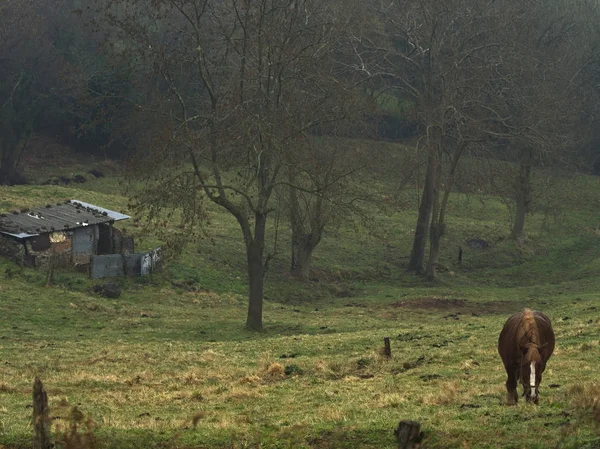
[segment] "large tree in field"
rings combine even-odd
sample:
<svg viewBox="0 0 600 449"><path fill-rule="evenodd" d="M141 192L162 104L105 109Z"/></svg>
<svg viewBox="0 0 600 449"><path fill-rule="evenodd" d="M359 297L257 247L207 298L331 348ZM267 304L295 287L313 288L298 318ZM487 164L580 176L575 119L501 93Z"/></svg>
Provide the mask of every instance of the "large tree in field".
<svg viewBox="0 0 600 449"><path fill-rule="evenodd" d="M363 176L367 173L365 155L361 152L359 143L333 137L322 139L313 138L306 139L303 150L291 154L286 171L288 182L284 187L284 197L290 220L292 251L290 272L294 278L306 281L309 277L313 253L323 238L326 227L365 217L364 204L374 202L364 187L365 182Z"/></svg>
<svg viewBox="0 0 600 449"><path fill-rule="evenodd" d="M268 218L274 209L273 195L276 187L289 181L286 172L290 153L301 150L297 143L305 133L324 123L342 120L348 115L346 93L330 57L339 51L345 20L342 8L335 10L335 3L311 0L140 0L126 1L114 0L108 9L109 19L123 32L113 48L124 48L129 60L135 60L140 85L145 89L144 98L135 100L143 107L162 115L160 126L169 136L162 146L156 140L148 150L152 175L150 179L152 193L141 200L155 212L162 206L188 205L197 205L202 195L227 211L237 220L245 244L249 287L247 327L258 330L262 328L263 291L266 259L265 246Z"/></svg>

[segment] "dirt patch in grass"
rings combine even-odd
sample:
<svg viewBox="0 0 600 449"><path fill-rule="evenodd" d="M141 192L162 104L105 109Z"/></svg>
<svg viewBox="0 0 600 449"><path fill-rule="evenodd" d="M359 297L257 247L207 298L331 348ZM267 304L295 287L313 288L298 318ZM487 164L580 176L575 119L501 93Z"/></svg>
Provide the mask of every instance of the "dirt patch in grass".
<svg viewBox="0 0 600 449"><path fill-rule="evenodd" d="M427 310L433 310L445 312L450 312L473 315L514 313L522 309L520 305L510 301L477 302L469 301L465 299L434 296L429 297L415 298L400 301L390 304L394 308L418 309Z"/></svg>

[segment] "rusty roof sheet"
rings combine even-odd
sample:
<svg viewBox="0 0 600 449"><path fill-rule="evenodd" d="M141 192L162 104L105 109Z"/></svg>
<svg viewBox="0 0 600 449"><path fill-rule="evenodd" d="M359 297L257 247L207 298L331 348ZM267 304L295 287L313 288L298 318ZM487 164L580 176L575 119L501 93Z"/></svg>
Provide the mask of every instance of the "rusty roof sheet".
<svg viewBox="0 0 600 449"><path fill-rule="evenodd" d="M20 238L25 238L51 232L64 231L96 224L107 223L124 219L131 218L126 215L76 200L69 200L62 203L52 204L0 215L0 233L6 234Z"/></svg>

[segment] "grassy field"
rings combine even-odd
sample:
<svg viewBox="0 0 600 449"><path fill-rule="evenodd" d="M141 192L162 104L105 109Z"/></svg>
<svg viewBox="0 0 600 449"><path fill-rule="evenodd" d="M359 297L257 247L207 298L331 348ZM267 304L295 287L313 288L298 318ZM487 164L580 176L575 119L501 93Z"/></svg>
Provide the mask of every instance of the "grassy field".
<svg viewBox="0 0 600 449"><path fill-rule="evenodd" d="M279 252L267 277L264 334L248 333L243 327L247 308L243 248L238 228L230 216L212 208L209 235L189 245L179 259L151 278L120 281L124 291L119 299L104 299L88 292L94 283L79 273L58 272L55 287L45 287L45 271L23 270L0 258L0 448L31 448L31 392L34 376L40 376L48 391L54 432L65 431L74 407L93 420L97 448L396 448L392 431L402 418L422 422L426 448L600 448L600 437L595 418L595 398L600 398L600 315L600 285L599 178L580 177L566 181L570 193L553 219L534 214L527 223L529 240L519 248L508 239L509 217L504 204L494 197L455 195L452 200L440 282L433 286L404 271L416 217L415 207L376 214L368 229L345 225L330 230L315 255L314 279L303 285L287 278L289 236L280 231ZM496 349L497 337L507 316L526 307L542 310L552 318L558 345L544 375L539 406L521 403L516 407L505 407L505 374ZM117 168L101 165L110 176L69 187L45 186L0 187L0 211L70 197L124 211L128 200L121 194ZM130 222L124 225L142 247L152 247L157 241ZM482 238L491 244L484 250L466 247L465 239ZM380 355L384 337L392 338L392 359ZM416 196L413 190L400 193L409 206ZM458 245L465 247L463 264L455 262Z"/></svg>

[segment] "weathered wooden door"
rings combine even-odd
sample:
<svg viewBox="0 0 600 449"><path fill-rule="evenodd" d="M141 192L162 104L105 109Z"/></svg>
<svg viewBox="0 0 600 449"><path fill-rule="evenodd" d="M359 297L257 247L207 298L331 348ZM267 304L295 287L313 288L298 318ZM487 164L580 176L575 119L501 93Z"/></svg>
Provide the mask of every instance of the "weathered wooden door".
<svg viewBox="0 0 600 449"><path fill-rule="evenodd" d="M89 264L91 256L94 250L94 227L91 226L84 227L75 229L72 238L72 260L73 264Z"/></svg>

